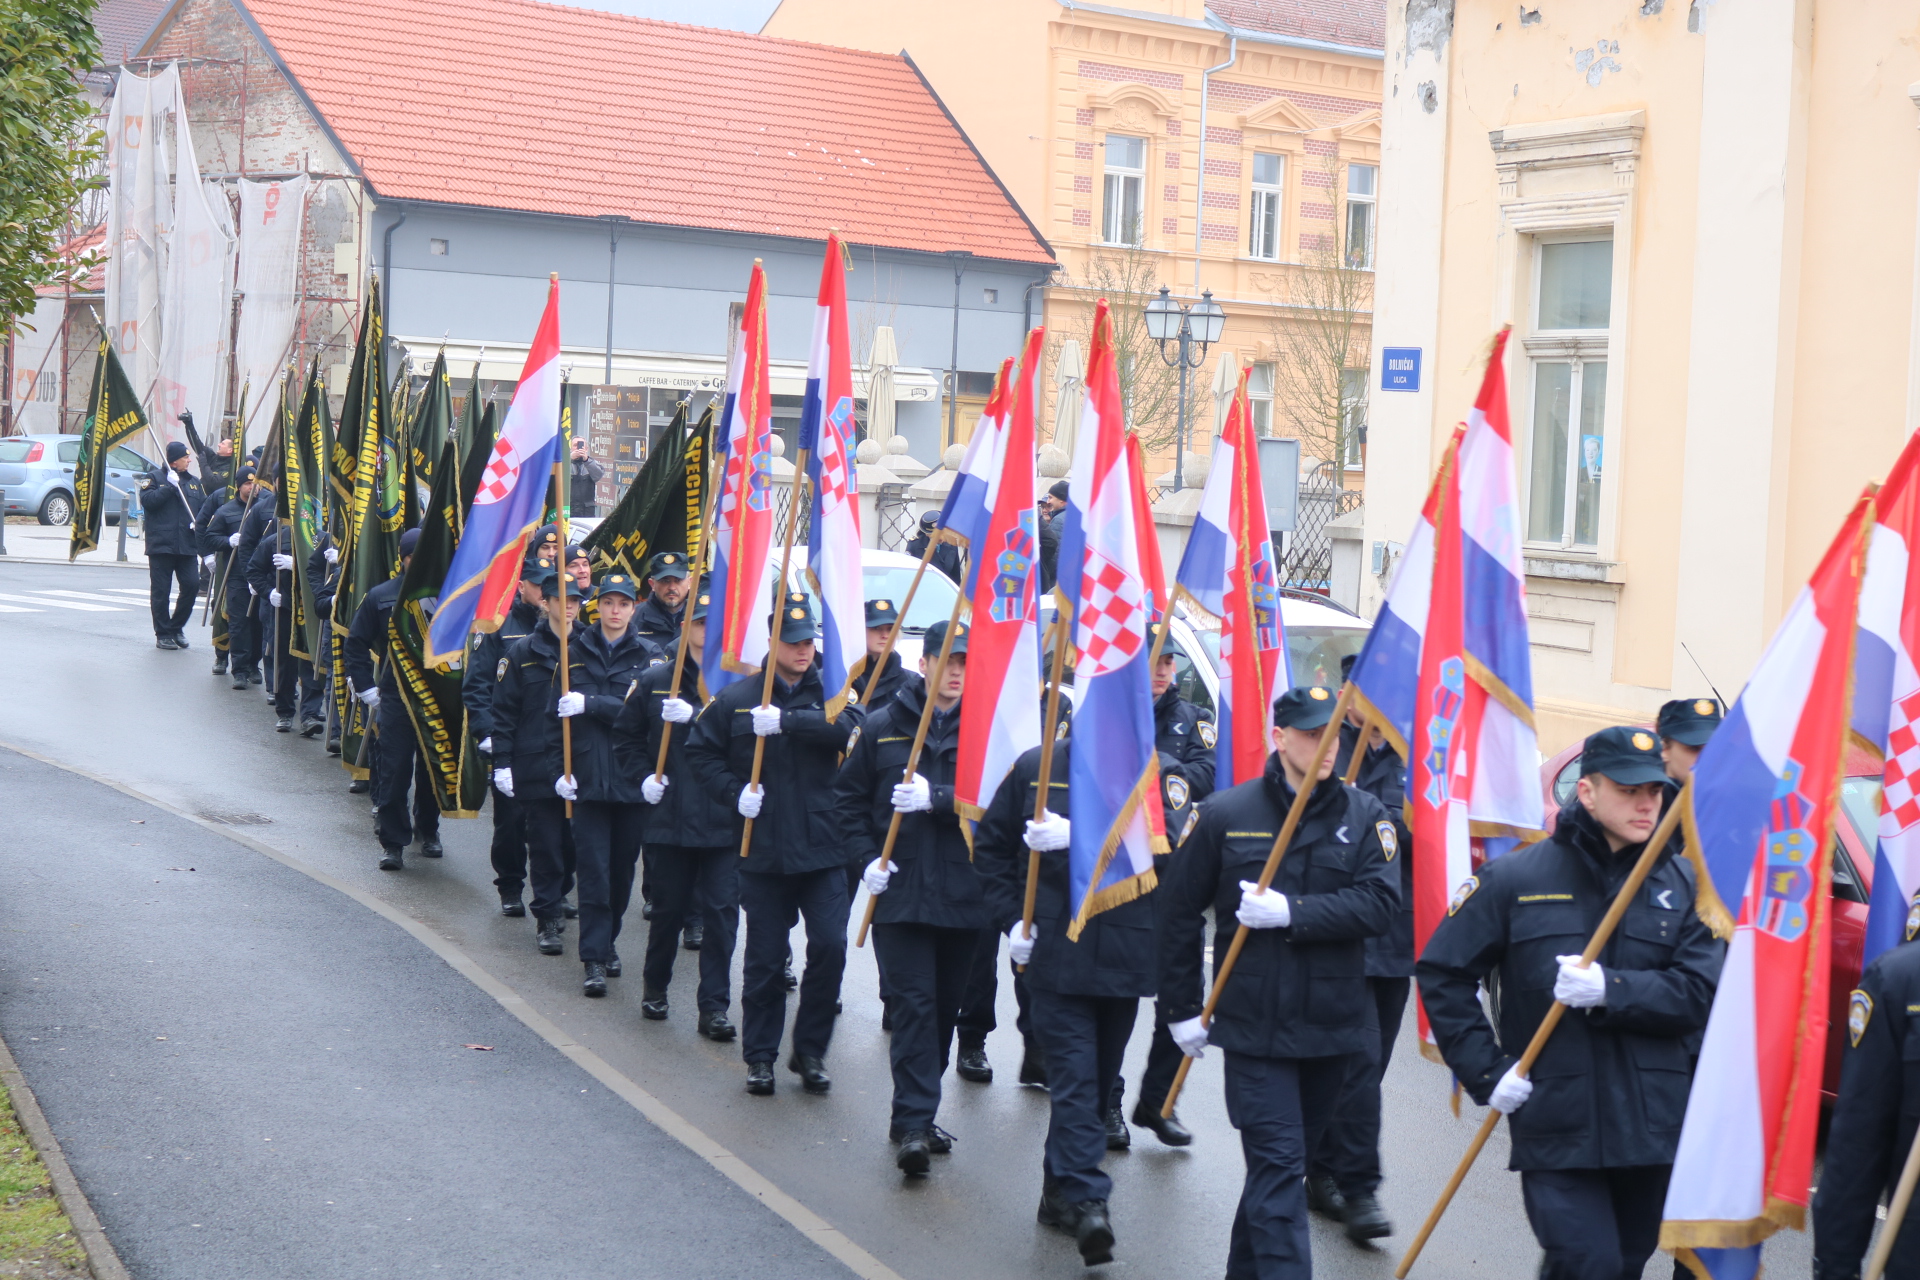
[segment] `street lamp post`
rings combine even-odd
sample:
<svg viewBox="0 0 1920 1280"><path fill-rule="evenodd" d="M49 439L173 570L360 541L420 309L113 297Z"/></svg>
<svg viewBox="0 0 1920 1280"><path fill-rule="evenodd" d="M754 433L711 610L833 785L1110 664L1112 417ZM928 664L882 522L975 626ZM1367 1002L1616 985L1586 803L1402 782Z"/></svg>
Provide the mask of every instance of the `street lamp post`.
<svg viewBox="0 0 1920 1280"><path fill-rule="evenodd" d="M1148 336L1156 341L1161 359L1179 370L1176 436L1175 489L1183 487L1189 373L1204 363L1208 346L1220 340L1224 325L1225 311L1214 301L1210 290L1203 291L1201 300L1191 306L1175 302L1170 296L1169 287L1162 285L1158 295L1145 307L1145 322Z"/></svg>

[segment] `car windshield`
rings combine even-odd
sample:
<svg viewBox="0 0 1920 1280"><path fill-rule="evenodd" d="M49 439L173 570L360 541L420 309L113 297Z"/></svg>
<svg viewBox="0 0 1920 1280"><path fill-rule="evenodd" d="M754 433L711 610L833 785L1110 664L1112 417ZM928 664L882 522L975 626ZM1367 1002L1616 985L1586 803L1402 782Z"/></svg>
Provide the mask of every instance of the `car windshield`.
<svg viewBox="0 0 1920 1280"><path fill-rule="evenodd" d="M30 441L16 439L14 440L0 441L0 463L19 463L24 461L31 447Z"/></svg>
<svg viewBox="0 0 1920 1280"><path fill-rule="evenodd" d="M1367 630L1356 627L1304 626L1287 628L1286 635L1291 676L1293 685L1319 685L1337 688L1342 682L1340 663L1344 656L1357 655L1365 642ZM1210 658L1218 670L1220 633L1217 629L1195 629Z"/></svg>
<svg viewBox="0 0 1920 1280"><path fill-rule="evenodd" d="M948 579L936 572L930 571L924 574L905 617L902 629L919 632L936 622L949 618L958 592ZM863 600L888 599L898 602L906 599L916 568L911 566L863 565Z"/></svg>
<svg viewBox="0 0 1920 1280"><path fill-rule="evenodd" d="M1882 779L1875 776L1848 776L1843 779L1841 793L1842 807L1862 846L1871 852L1876 846L1878 837Z"/></svg>

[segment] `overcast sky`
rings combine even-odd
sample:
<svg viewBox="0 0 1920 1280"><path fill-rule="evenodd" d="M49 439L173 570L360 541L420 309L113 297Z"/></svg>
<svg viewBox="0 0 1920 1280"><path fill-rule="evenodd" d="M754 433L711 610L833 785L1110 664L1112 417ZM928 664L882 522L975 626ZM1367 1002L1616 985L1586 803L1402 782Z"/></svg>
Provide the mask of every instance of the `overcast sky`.
<svg viewBox="0 0 1920 1280"><path fill-rule="evenodd" d="M560 0L578 7L603 10L690 24L757 32L776 6L778 0Z"/></svg>

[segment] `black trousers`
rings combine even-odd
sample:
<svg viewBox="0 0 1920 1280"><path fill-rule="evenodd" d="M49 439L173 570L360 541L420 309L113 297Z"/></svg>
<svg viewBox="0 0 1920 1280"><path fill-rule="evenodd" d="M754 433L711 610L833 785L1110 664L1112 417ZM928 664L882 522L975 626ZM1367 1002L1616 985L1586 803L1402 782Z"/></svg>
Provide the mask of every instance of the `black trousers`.
<svg viewBox="0 0 1920 1280"><path fill-rule="evenodd" d="M1671 1165L1590 1170L1526 1170L1521 1173L1523 1200L1534 1234L1546 1253L1541 1280L1637 1280L1657 1245Z"/></svg>
<svg viewBox="0 0 1920 1280"><path fill-rule="evenodd" d="M1372 1004L1370 1021L1377 1024L1377 1037L1369 1037L1367 1052L1350 1055L1346 1079L1323 1132L1313 1135L1309 1172L1314 1176L1332 1175L1344 1196L1375 1193L1382 1179L1379 1145L1381 1126L1381 1087L1410 995L1410 978L1367 978L1367 984Z"/></svg>
<svg viewBox="0 0 1920 1280"><path fill-rule="evenodd" d="M292 608L284 607L267 611L273 622L274 648L278 655L275 664L274 707L279 716L290 717L298 711L304 718L323 719L324 680L318 676L308 659L293 657L289 651L292 645Z"/></svg>
<svg viewBox="0 0 1920 1280"><path fill-rule="evenodd" d="M948 1066L956 1022L978 948L979 930L947 928L915 923L877 923L871 928L876 957L889 976L887 1007L893 1027L889 1046L893 1088L891 1130L902 1133L931 1128L939 1108L942 1078Z"/></svg>
<svg viewBox="0 0 1920 1280"><path fill-rule="evenodd" d="M1157 1111L1164 1102L1183 1055L1172 1039L1166 1020L1156 1000L1153 1030L1150 1042L1146 1067L1142 1075L1139 1088L1139 1101ZM1107 1102L1109 1109L1121 1110L1124 1102L1124 1077L1117 1079Z"/></svg>
<svg viewBox="0 0 1920 1280"><path fill-rule="evenodd" d="M696 847L652 844L645 852L652 869L654 898L643 972L645 987L664 992L669 986L684 924L696 912L704 923L704 939L698 955L699 978L696 1008L705 1013L726 1012L730 1003L730 970L738 929L741 890L738 852L734 847Z"/></svg>
<svg viewBox="0 0 1920 1280"><path fill-rule="evenodd" d="M997 976L1001 934L996 928L979 930L957 1021L957 1025L963 1043L984 1041L985 1037L996 1029Z"/></svg>
<svg viewBox="0 0 1920 1280"><path fill-rule="evenodd" d="M604 963L613 958L624 915L630 901L640 849L644 808L640 803L615 803L581 800L573 803L579 919L579 959Z"/></svg>
<svg viewBox="0 0 1920 1280"><path fill-rule="evenodd" d="M528 876L533 892L531 913L539 921L562 919L565 895L573 885L575 870L575 848L563 801L547 787L546 794L524 797L518 801L524 818Z"/></svg>
<svg viewBox="0 0 1920 1280"><path fill-rule="evenodd" d="M378 837L383 849L403 849L412 843L416 834L423 838L438 836L440 818L431 763L417 743L412 723L397 692L386 693L375 712L378 725L377 752L372 773ZM409 818L409 793L411 788L411 822Z"/></svg>
<svg viewBox="0 0 1920 1280"><path fill-rule="evenodd" d="M1230 1280L1310 1280L1312 1269L1305 1185L1308 1116L1322 1114L1334 1103L1347 1074L1348 1056L1299 1059L1269 1058L1225 1052L1225 1098L1230 1121L1240 1132L1247 1175L1232 1227L1226 1277Z"/></svg>
<svg viewBox="0 0 1920 1280"><path fill-rule="evenodd" d="M1107 1150L1102 1110L1120 1074L1124 1053L1138 1015L1138 998L1067 995L1036 988L1031 991L1032 1015L1038 1040L1046 1053L1050 1102L1050 1119L1042 1168L1049 1183L1057 1183L1067 1203L1109 1199L1112 1182L1100 1167Z"/></svg>
<svg viewBox="0 0 1920 1280"><path fill-rule="evenodd" d="M493 825L489 859L496 874L493 882L503 899L520 897L527 879L528 853L527 825L522 801L509 796L490 786Z"/></svg>
<svg viewBox="0 0 1920 1280"><path fill-rule="evenodd" d="M151 615L156 638L181 635L191 618L200 586L199 559L191 554L149 554ZM178 599L169 599L176 579L178 583Z"/></svg>
<svg viewBox="0 0 1920 1280"><path fill-rule="evenodd" d="M824 1058L831 1039L846 955L848 910L843 869L837 866L795 875L741 872L741 903L747 921L742 991L742 1049L745 1062L773 1062L778 1056L785 1018L787 991L784 978L791 930L803 917L806 924L806 959L793 1031L794 1054Z"/></svg>
<svg viewBox="0 0 1920 1280"><path fill-rule="evenodd" d="M855 908L860 905L864 870L867 863L864 859L845 863L846 889L850 928L857 930L853 915ZM884 959L876 947L875 956L877 976L878 995L884 1007L890 994L889 982Z"/></svg>
<svg viewBox="0 0 1920 1280"><path fill-rule="evenodd" d="M265 601L256 601L242 584L236 591L230 584L227 598L229 667L230 673L241 674L257 671L262 657L262 635L258 614L267 607Z"/></svg>

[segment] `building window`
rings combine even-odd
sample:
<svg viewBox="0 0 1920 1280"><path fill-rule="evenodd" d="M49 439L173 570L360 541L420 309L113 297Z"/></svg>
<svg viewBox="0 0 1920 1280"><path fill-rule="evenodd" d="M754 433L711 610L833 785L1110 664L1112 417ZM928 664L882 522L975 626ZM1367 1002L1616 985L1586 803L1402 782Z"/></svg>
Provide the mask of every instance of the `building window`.
<svg viewBox="0 0 1920 1280"><path fill-rule="evenodd" d="M1362 446L1364 442L1367 419L1369 380L1369 369L1344 369L1341 374L1342 470L1356 470L1363 466Z"/></svg>
<svg viewBox="0 0 1920 1280"><path fill-rule="evenodd" d="M448 252L448 240L443 238L429 238L429 253L433 256L446 256Z"/></svg>
<svg viewBox="0 0 1920 1280"><path fill-rule="evenodd" d="M1248 396L1255 434L1261 437L1274 436L1273 421L1275 375L1275 365L1271 362L1260 362L1252 365L1248 381Z"/></svg>
<svg viewBox="0 0 1920 1280"><path fill-rule="evenodd" d="M987 305L992 305L997 303L999 290L996 288L983 288L982 292L983 296L983 303Z"/></svg>
<svg viewBox="0 0 1920 1280"><path fill-rule="evenodd" d="M1256 153L1253 158L1253 174L1250 219L1249 255L1255 258L1273 260L1279 257L1282 166L1284 162L1279 154Z"/></svg>
<svg viewBox="0 0 1920 1280"><path fill-rule="evenodd" d="M1347 266L1354 269L1371 270L1373 265L1378 169L1374 165L1350 164L1348 169L1345 255Z"/></svg>
<svg viewBox="0 0 1920 1280"><path fill-rule="evenodd" d="M1146 139L1115 134L1106 136L1105 158L1103 240L1110 244L1137 245L1141 243L1144 220L1144 178L1146 158Z"/></svg>
<svg viewBox="0 0 1920 1280"><path fill-rule="evenodd" d="M1533 332L1525 344L1530 357L1533 414L1530 436L1528 540L1567 549L1595 550L1599 544L1606 410L1613 243L1611 238L1542 243L1537 246Z"/></svg>

